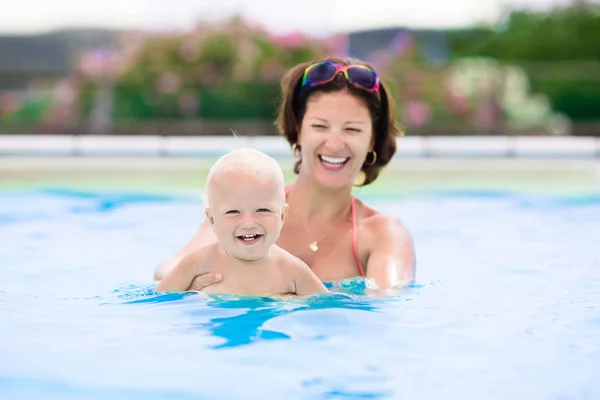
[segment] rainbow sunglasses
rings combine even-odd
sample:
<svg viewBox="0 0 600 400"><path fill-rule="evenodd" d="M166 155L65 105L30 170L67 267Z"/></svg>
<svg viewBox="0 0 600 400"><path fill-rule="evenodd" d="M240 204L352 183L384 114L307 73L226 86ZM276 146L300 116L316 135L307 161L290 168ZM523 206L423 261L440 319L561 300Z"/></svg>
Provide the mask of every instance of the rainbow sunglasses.
<svg viewBox="0 0 600 400"><path fill-rule="evenodd" d="M305 87L309 87L321 85L330 82L341 72L349 83L367 91L376 93L380 101L380 81L378 75L371 68L361 65L348 65L344 66L328 61L324 61L313 64L306 68L302 80L300 90Z"/></svg>

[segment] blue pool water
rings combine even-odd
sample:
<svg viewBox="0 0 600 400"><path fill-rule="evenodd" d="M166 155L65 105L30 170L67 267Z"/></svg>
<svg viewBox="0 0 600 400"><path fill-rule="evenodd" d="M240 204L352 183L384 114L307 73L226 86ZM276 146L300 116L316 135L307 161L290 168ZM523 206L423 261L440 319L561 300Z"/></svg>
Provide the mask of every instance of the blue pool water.
<svg viewBox="0 0 600 400"><path fill-rule="evenodd" d="M189 238L203 217L198 196L157 196L99 192L54 190L0 192L0 399L272 399L600 399L600 240L600 197L549 197L495 193L436 193L367 200L383 211L401 217L413 234L418 256L417 282L411 289L388 298L368 297L360 279L331 286L333 293L302 300L276 300L226 295L156 295L151 278L155 264Z"/></svg>

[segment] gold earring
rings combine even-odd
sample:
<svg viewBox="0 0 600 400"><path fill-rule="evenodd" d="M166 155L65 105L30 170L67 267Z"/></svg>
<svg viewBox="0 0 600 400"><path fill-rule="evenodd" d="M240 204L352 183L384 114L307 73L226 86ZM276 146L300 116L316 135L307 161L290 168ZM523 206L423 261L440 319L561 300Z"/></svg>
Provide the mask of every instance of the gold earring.
<svg viewBox="0 0 600 400"><path fill-rule="evenodd" d="M367 159L365 159L365 163L370 166L374 165L377 159L377 153L374 151L367 153L367 157L368 159L368 155L371 154L373 155L373 157L371 161L367 161Z"/></svg>
<svg viewBox="0 0 600 400"><path fill-rule="evenodd" d="M300 157L301 148L299 144L295 143L292 146L292 151L294 156Z"/></svg>
<svg viewBox="0 0 600 400"><path fill-rule="evenodd" d="M354 182L354 186L358 187L363 186L366 180L366 174L365 172L361 170L357 176Z"/></svg>

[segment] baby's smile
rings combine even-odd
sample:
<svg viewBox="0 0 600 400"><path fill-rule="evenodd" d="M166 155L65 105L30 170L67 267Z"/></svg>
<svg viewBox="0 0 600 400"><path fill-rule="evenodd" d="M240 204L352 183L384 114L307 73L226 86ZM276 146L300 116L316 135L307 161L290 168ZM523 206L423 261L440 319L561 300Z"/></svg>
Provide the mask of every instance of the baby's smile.
<svg viewBox="0 0 600 400"><path fill-rule="evenodd" d="M259 241L263 236L262 234L245 234L237 236L237 239L241 242L246 245L250 245L255 243Z"/></svg>

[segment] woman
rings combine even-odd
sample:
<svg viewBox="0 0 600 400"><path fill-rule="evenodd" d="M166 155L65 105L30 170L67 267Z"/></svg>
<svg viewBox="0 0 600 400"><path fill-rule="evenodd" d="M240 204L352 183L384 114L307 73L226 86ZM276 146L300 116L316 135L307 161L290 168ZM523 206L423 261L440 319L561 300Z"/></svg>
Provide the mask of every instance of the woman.
<svg viewBox="0 0 600 400"><path fill-rule="evenodd" d="M402 134L395 120L395 104L373 69L367 64L354 60L332 57L300 64L288 71L281 83L283 95L276 124L280 133L286 137L297 160L294 170L298 176L296 182L286 189L289 211L277 245L306 262L322 281L335 281L360 276L372 279L381 290L413 283L415 273L415 252L410 234L399 220L382 214L351 195L352 186L369 185L376 179L381 169L389 163L396 150L396 137ZM155 271L155 279L161 279L189 250L217 239L205 220L196 235L172 257L162 262ZM198 290L220 280L220 276L204 275L196 278L191 289Z"/></svg>

